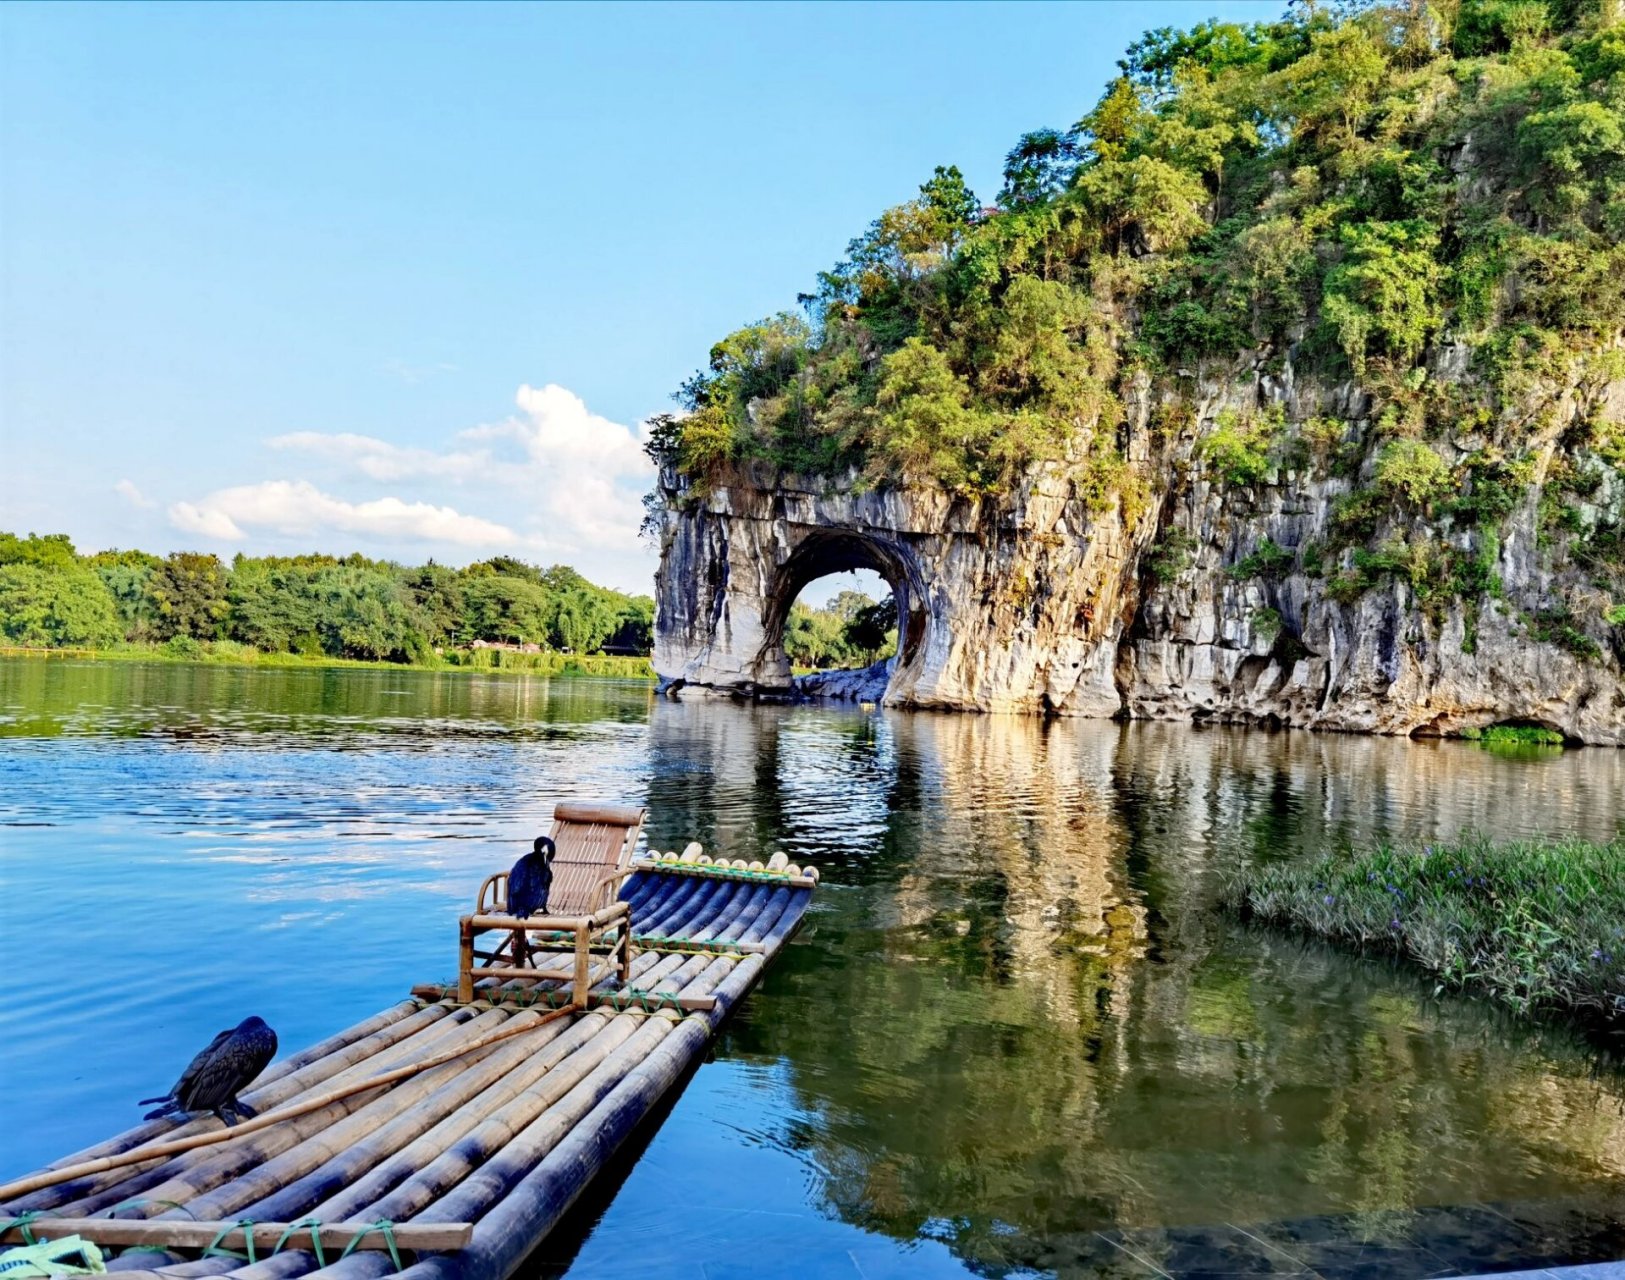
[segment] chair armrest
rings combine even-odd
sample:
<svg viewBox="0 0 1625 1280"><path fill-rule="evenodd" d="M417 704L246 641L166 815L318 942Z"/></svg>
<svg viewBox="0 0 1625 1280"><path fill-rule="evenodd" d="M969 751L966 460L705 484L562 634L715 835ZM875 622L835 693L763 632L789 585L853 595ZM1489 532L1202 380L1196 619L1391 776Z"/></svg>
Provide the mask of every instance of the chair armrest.
<svg viewBox="0 0 1625 1280"><path fill-rule="evenodd" d="M600 877L594 885L589 898L589 903L599 901L605 888L631 875L634 870L632 866L620 869L612 870Z"/></svg>

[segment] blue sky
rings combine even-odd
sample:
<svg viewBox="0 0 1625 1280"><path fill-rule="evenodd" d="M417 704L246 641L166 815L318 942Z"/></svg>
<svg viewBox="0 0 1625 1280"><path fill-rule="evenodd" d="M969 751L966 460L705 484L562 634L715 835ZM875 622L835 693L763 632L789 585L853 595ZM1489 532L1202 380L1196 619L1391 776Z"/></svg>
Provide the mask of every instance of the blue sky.
<svg viewBox="0 0 1625 1280"><path fill-rule="evenodd" d="M1279 2L1140 3L523 6L516 5L2 5L0 20L0 529L70 533L82 547L349 552L460 563L499 552L570 564L609 584L646 591L654 557L635 541L639 494L648 486L637 431L730 328L788 306L882 208L908 199L936 164L958 164L985 200L996 193L1001 157L1024 129L1071 123L1096 100L1124 47L1148 27L1278 14Z"/></svg>

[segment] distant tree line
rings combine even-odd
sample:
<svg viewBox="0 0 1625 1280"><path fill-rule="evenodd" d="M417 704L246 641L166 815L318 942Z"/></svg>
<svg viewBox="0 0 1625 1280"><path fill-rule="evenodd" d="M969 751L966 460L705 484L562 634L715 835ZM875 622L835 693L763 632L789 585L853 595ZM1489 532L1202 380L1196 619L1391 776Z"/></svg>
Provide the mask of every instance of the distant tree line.
<svg viewBox="0 0 1625 1280"><path fill-rule="evenodd" d="M844 668L866 666L896 651L897 612L894 598L889 595L879 604L862 591L842 590L823 608L815 609L799 602L792 605L785 627L784 642L787 655L795 666L807 668Z"/></svg>
<svg viewBox="0 0 1625 1280"><path fill-rule="evenodd" d="M566 565L543 569L509 557L497 557L456 569L434 563L407 566L360 556L235 557L229 565L210 553L178 552L163 557L139 551L107 551L81 556L66 535L20 536L0 531L0 642L23 647L108 647L121 643L237 642L264 652L403 662L429 660L435 652L484 642L522 644L577 654L608 652L647 655L652 646L653 600L598 587Z"/></svg>

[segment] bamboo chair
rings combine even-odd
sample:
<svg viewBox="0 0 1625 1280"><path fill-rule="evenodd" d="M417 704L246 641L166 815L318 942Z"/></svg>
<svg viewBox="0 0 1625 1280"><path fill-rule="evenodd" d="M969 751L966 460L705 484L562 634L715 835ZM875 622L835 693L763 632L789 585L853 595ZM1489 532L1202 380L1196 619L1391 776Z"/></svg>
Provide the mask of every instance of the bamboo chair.
<svg viewBox="0 0 1625 1280"><path fill-rule="evenodd" d="M556 846L547 914L520 918L508 914L506 871L490 875L481 886L474 914L460 920L459 1001L472 1002L475 982L485 979L510 980L564 975L554 970L547 973L537 962L538 955L574 954L571 1007L586 1009L591 986L615 970L626 983L632 959L630 906L617 899L620 881L630 874L630 863L646 811L641 807L562 803L556 806L550 835ZM492 951L477 950L476 942L482 934L501 931L508 936ZM593 959L602 954L605 962L601 969Z"/></svg>

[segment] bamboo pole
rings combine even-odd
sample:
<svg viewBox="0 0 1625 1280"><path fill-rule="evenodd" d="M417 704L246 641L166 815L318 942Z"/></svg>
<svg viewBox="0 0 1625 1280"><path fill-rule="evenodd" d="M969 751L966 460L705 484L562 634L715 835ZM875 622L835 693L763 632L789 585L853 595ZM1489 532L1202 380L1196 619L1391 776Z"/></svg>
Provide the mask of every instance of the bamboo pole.
<svg viewBox="0 0 1625 1280"><path fill-rule="evenodd" d="M760 940L745 942L746 935L770 912L776 913L779 908L774 905L778 895L790 892L785 890L769 888L753 903L750 910L742 913L725 927L713 933L710 940L721 945L738 947L747 952L759 952L765 949Z"/></svg>
<svg viewBox="0 0 1625 1280"><path fill-rule="evenodd" d="M495 1087L485 1090L416 1139L359 1176L344 1182L309 1212L327 1221L364 1216L384 1205L397 1217L407 1217L421 1206L406 1197L385 1202L385 1197L409 1184L428 1189L424 1204L436 1193L424 1180L433 1163L455 1146L461 1151L480 1150L482 1127L505 1116L540 1111L572 1067L565 1064L593 1062L631 1034L638 1025L637 1019L595 1011L573 1022L531 1062L503 1077ZM270 1201L253 1207L262 1211Z"/></svg>
<svg viewBox="0 0 1625 1280"><path fill-rule="evenodd" d="M661 926L662 930L673 936L685 936L700 923L725 910L727 906L741 891L741 886L733 882L718 882L709 893L697 896L685 907L671 914Z"/></svg>
<svg viewBox="0 0 1625 1280"><path fill-rule="evenodd" d="M416 1010L401 1019L391 1016L407 1007L404 1002L320 1043L331 1047L319 1057L312 1057L313 1050L307 1050L271 1067L254 1088L243 1095L243 1100L263 1110L301 1092L306 1083L337 1071L358 1053L365 1054L374 1042L387 1042L445 1016L444 1008L423 1020ZM47 1171L77 1166L110 1155L116 1155L163 1136L173 1139L215 1130L213 1118L177 1122L171 1118L147 1122L83 1151L77 1158L58 1160L45 1167ZM64 1211L84 1207L78 1203L124 1178L124 1174L73 1180L12 1202L8 1207L17 1212L32 1210ZM348 1033L376 1024L366 1035L353 1038ZM286 1070L288 1062L301 1064Z"/></svg>
<svg viewBox="0 0 1625 1280"><path fill-rule="evenodd" d="M547 1150L487 1213L470 1216L475 1223L474 1241L453 1260L434 1257L422 1260L402 1273L405 1280L503 1280L537 1246L586 1186L582 1171L600 1168L700 1052L709 1038L703 1023L686 1019L599 1099L598 1103ZM455 1197L448 1197L416 1220L443 1220L442 1207L450 1211Z"/></svg>
<svg viewBox="0 0 1625 1280"><path fill-rule="evenodd" d="M306 1095L317 1085L334 1080L358 1063L368 1061L367 1052L421 1053L426 1045L436 1043L450 1021L464 1020L471 1015L447 1006L417 1013L288 1074L267 1088L251 1090L243 1098L263 1111ZM175 1170L166 1162L133 1174L125 1167L73 1180L11 1202L11 1210L47 1209L60 1213L92 1214L151 1189ZM182 1123L158 1122L158 1131L169 1141L220 1131L212 1117ZM136 1144L121 1146L120 1151L132 1150ZM69 1167L58 1162L51 1170Z"/></svg>
<svg viewBox="0 0 1625 1280"><path fill-rule="evenodd" d="M649 898L661 891L663 882L658 875L629 868L631 874L622 891L622 900L636 913Z"/></svg>
<svg viewBox="0 0 1625 1280"><path fill-rule="evenodd" d="M137 1174L121 1173L98 1194L81 1198L58 1211L91 1213L140 1197L127 1211L138 1217L159 1216L164 1200L188 1201L275 1157L368 1105L365 1097L345 1098L207 1155L199 1156L183 1153ZM373 1057L346 1066L325 1079L326 1093L387 1069L432 1057L472 1029L499 1024L505 1019L500 1013L479 1017L474 1010L453 1009L405 1040L381 1048ZM288 1103L294 1106L318 1095L313 1091L303 1091Z"/></svg>
<svg viewBox="0 0 1625 1280"><path fill-rule="evenodd" d="M343 1098L384 1087L509 1037L532 1029L534 1022L516 1027L511 1026L465 1046L459 1046L423 1061L324 1092L313 1098L246 1120L234 1127L146 1147L33 1175L0 1185L0 1201L90 1173L175 1155L253 1133L278 1123L317 1110ZM544 1021L569 1014L570 1010L556 1010L542 1016Z"/></svg>
<svg viewBox="0 0 1625 1280"><path fill-rule="evenodd" d="M483 1103L491 1091L512 1087L509 1080L530 1070L532 1061L552 1054L554 1044L569 1031L560 1020L539 1027L538 1037L512 1040L496 1047L477 1062L448 1063L403 1085L331 1128L186 1207L192 1212L272 1218L306 1216L339 1187L348 1185L451 1116ZM378 1105L399 1093L408 1094L385 1113ZM534 1011L514 1016L537 1021ZM316 1213L332 1221L343 1215Z"/></svg>
<svg viewBox="0 0 1625 1280"><path fill-rule="evenodd" d="M646 927L668 935L675 935L681 932L682 922L714 909L714 905L731 893L733 886L728 881L696 881L698 888L690 895L674 895L669 906L658 913L650 913L646 918Z"/></svg>
<svg viewBox="0 0 1625 1280"><path fill-rule="evenodd" d="M810 866L805 868L790 864L782 869L764 869L759 872L750 870L742 859L731 863L718 862L708 865L703 864L634 862L632 869L677 877L763 882L803 888L813 888L817 881L816 869Z"/></svg>
<svg viewBox="0 0 1625 1280"><path fill-rule="evenodd" d="M765 949L764 938L773 925L792 904L797 895L806 892L792 889L775 889L762 904L749 923L742 929L728 931L740 942L753 944L757 949Z"/></svg>
<svg viewBox="0 0 1625 1280"><path fill-rule="evenodd" d="M426 1108L432 1111L448 1090L455 1092L458 1076L471 1072L477 1076L485 1071L490 1056L504 1052L494 1047L474 1051L424 1071L384 1093L369 1097L351 1113L341 1114L227 1181L209 1176L207 1186L186 1195L185 1188L199 1186L199 1180L190 1170L179 1175L168 1198L186 1201L186 1212L211 1217L240 1213L248 1205L309 1172L311 1168L340 1155L349 1142L362 1139ZM540 1029L556 1021L537 1011L490 1010L466 1024L470 1043L486 1038L482 1029L494 1024L505 1029L521 1026ZM304 1204L282 1205L266 1216L303 1213ZM428 1114L424 1123L432 1123L434 1115Z"/></svg>
<svg viewBox="0 0 1625 1280"><path fill-rule="evenodd" d="M721 936L741 915L751 915L772 892L772 887L764 885L750 885L740 892L736 892L716 914L706 920L694 922L688 931L689 935L697 939L706 939Z"/></svg>
<svg viewBox="0 0 1625 1280"><path fill-rule="evenodd" d="M761 943L765 948L767 935L787 911L793 910L792 902L795 890L778 890L770 898L747 929L738 937L741 941Z"/></svg>
<svg viewBox="0 0 1625 1280"><path fill-rule="evenodd" d="M243 1248L249 1230L257 1248L308 1247L312 1244L311 1228L278 1222L256 1222L250 1227L234 1226L232 1221L184 1220L160 1222L98 1218L41 1218L31 1227L36 1233L48 1230L61 1236L77 1235L94 1243L115 1246L150 1246L184 1248ZM398 1223L391 1228L397 1247L418 1251L444 1251L465 1248L472 1238L473 1223ZM318 1226L322 1247L344 1248L360 1237L356 1250L387 1250L388 1245L381 1232L356 1223L329 1223ZM0 1243L25 1243L24 1228L13 1227L0 1233Z"/></svg>
<svg viewBox="0 0 1625 1280"><path fill-rule="evenodd" d="M414 1222L476 1220L504 1199L511 1186L538 1162L610 1092L628 1072L647 1057L679 1024L667 1016L648 1016L633 1035L481 1165L456 1182L455 1187L413 1216Z"/></svg>
<svg viewBox="0 0 1625 1280"><path fill-rule="evenodd" d="M634 918L638 927L647 928L656 927L657 922L669 916L706 889L708 882L696 878L682 879L669 878L675 881L674 887L663 887L662 891L639 909Z"/></svg>
<svg viewBox="0 0 1625 1280"><path fill-rule="evenodd" d="M553 1067L537 1086L508 1101L399 1183L393 1190L358 1209L356 1196L342 1195L320 1210L325 1215L347 1206L351 1216L420 1220L427 1212L437 1216L447 1194L464 1194L464 1203L488 1204L499 1198L511 1180L505 1177L480 1181L494 1161L505 1157L513 1145L535 1139L534 1127L546 1120L570 1114L580 1101L579 1092L624 1053L641 1054L664 1033L644 1031L648 1021L667 1023L662 1019L642 1019L622 1014ZM482 1187L480 1194L469 1197L469 1187Z"/></svg>
<svg viewBox="0 0 1625 1280"><path fill-rule="evenodd" d="M586 1054L576 1053L545 1083L547 1096L538 1098L533 1092L520 1097L454 1147L398 1195L374 1204L367 1212L382 1211L394 1217L405 1216L413 1205L427 1204L442 1187L457 1184L458 1194L467 1195L471 1183L482 1186L481 1199L496 1201L518 1174L507 1169L487 1184L490 1170L482 1165L472 1177L470 1173L483 1154L495 1153L501 1160L512 1160L516 1150L568 1130L572 1115L604 1091L606 1079L616 1079L624 1068L611 1060L600 1064L596 1072L565 1096L563 1107L548 1108L588 1059ZM670 1023L660 1018L642 1020L625 1016L612 1023L611 1028L633 1026L644 1041L661 1039ZM358 1277L366 1274L354 1256L323 1273L336 1277ZM644 1044L623 1047L622 1053L637 1061L647 1054ZM600 1035L588 1048L599 1051L610 1035ZM529 1122L540 1111L541 1120Z"/></svg>

